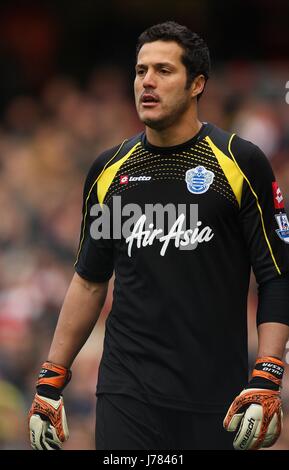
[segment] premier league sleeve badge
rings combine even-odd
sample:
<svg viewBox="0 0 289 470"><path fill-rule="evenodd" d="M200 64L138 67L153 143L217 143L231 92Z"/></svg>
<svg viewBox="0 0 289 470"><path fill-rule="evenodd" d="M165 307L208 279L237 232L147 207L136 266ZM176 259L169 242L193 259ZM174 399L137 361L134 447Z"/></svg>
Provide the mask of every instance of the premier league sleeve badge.
<svg viewBox="0 0 289 470"><path fill-rule="evenodd" d="M278 235L284 242L289 243L289 224L287 214L284 212L280 212L280 213L275 215L279 228L279 229L275 230Z"/></svg>

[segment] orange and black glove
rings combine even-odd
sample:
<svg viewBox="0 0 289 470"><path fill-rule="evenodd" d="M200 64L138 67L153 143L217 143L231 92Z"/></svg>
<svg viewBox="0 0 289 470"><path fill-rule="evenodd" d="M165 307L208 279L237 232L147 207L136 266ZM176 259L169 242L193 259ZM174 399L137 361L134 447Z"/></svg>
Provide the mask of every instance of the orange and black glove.
<svg viewBox="0 0 289 470"><path fill-rule="evenodd" d="M54 364L50 362L45 362L42 366L36 385L37 391L30 410L28 418L31 445L34 450L60 450L62 443L68 439L69 435L62 394L63 389L67 385L71 378L71 371L62 366Z"/></svg>
<svg viewBox="0 0 289 470"><path fill-rule="evenodd" d="M281 433L283 413L281 407L280 390L284 368L284 364L280 359L273 357L262 357L257 359L254 368L251 379L245 389L235 398L228 411L224 420L224 428L228 431L233 432L238 430L233 443L235 450L256 450L262 447L270 447L275 443Z"/></svg>

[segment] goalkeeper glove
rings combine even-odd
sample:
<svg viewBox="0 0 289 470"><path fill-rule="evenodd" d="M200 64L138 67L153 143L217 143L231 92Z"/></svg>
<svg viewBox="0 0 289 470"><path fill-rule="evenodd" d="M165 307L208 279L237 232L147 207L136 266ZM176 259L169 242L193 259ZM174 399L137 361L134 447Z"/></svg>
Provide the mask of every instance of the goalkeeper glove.
<svg viewBox="0 0 289 470"><path fill-rule="evenodd" d="M224 428L228 431L235 431L239 428L233 443L235 450L256 450L262 447L270 447L275 443L281 433L283 413L281 409L280 388L284 369L284 365L282 361L274 357L262 357L257 359L254 368L251 379L245 389L235 398L228 411L224 420Z"/></svg>
<svg viewBox="0 0 289 470"><path fill-rule="evenodd" d="M60 450L62 443L68 439L69 435L62 394L62 391L71 378L71 371L59 365L54 364L50 362L45 362L42 366L36 385L37 391L30 410L28 420L31 446L35 450Z"/></svg>

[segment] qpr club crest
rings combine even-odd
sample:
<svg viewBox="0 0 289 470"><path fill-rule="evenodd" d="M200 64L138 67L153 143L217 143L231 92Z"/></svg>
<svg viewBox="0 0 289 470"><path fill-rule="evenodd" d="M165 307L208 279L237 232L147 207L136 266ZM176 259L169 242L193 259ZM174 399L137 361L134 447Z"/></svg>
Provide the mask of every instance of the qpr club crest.
<svg viewBox="0 0 289 470"><path fill-rule="evenodd" d="M207 170L204 166L198 166L194 168L187 171L186 172L185 180L187 184L187 187L190 192L194 194L202 194L206 192L209 188L213 181L215 174L211 171Z"/></svg>
<svg viewBox="0 0 289 470"><path fill-rule="evenodd" d="M287 215L284 213L280 212L279 214L275 215L279 228L279 229L275 230L278 235L284 242L289 243L289 224Z"/></svg>

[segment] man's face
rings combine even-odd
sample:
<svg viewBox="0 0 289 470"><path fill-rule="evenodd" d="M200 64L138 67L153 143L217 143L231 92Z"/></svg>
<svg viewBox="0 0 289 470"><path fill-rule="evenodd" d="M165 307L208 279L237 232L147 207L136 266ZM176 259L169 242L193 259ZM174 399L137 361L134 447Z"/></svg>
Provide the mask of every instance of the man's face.
<svg viewBox="0 0 289 470"><path fill-rule="evenodd" d="M136 67L136 75L134 86L136 107L140 120L153 129L164 129L177 122L184 113L191 105L192 101L190 89L186 89L187 76L186 69L181 60L183 50L176 42L172 41L167 42L160 40L144 44L141 48L138 55Z"/></svg>

